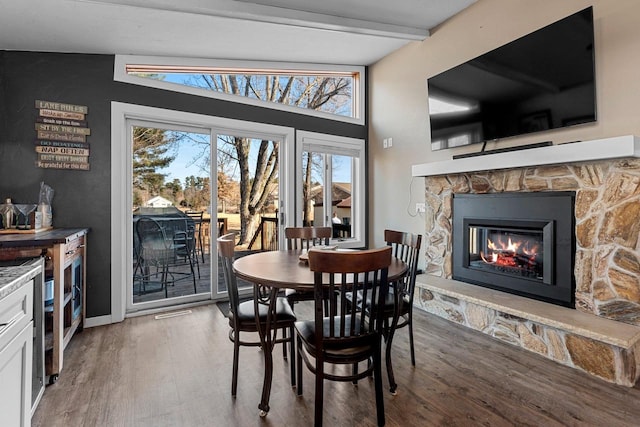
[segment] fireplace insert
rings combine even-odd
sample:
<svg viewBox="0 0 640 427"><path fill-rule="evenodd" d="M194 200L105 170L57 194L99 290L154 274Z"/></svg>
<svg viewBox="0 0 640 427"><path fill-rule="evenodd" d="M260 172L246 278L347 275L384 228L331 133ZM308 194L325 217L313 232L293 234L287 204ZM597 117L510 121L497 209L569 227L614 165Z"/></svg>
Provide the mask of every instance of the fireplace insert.
<svg viewBox="0 0 640 427"><path fill-rule="evenodd" d="M537 193L457 194L453 198L453 225L452 229L453 279L573 308L575 303L575 279L573 275L575 252L574 192L543 192Z"/></svg>

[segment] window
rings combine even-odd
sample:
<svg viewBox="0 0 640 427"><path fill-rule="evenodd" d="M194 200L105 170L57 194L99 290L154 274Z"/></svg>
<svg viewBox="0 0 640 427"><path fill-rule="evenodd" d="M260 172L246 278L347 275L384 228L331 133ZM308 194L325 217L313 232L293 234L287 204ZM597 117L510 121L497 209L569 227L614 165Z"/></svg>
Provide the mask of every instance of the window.
<svg viewBox="0 0 640 427"><path fill-rule="evenodd" d="M363 103L364 71L363 67L356 67L296 64L270 64L241 61L226 63L221 61L162 58L151 58L118 55L116 59L114 80L205 96L327 118L359 124L365 124L360 110Z"/></svg>
<svg viewBox="0 0 640 427"><path fill-rule="evenodd" d="M365 168L365 146L363 140L299 131L297 135L297 180L300 184L297 191L297 223L307 226L331 226L333 230L333 242L343 247L361 247L365 245L365 224L364 209L366 205L365 182L364 172Z"/></svg>

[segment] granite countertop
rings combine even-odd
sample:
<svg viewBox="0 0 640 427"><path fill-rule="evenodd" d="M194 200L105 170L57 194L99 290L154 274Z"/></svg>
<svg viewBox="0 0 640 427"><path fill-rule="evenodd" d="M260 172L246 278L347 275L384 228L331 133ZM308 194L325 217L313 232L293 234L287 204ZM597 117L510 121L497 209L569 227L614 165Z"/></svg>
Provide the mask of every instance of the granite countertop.
<svg viewBox="0 0 640 427"><path fill-rule="evenodd" d="M23 285L32 277L34 276L34 265L22 265L16 266L0 267L0 300L4 298Z"/></svg>

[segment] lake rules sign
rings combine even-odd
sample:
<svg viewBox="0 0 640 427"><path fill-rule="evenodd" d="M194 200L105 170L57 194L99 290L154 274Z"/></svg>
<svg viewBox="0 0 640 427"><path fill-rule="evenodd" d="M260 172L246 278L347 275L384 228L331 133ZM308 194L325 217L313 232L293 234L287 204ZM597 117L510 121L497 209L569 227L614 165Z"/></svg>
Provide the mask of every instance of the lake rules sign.
<svg viewBox="0 0 640 427"><path fill-rule="evenodd" d="M90 170L89 162L90 148L87 138L91 133L86 120L88 110L87 106L68 104L58 102L35 100L35 107L40 111L35 124L36 137L35 144L35 151L38 157L36 164L39 168L75 170Z"/></svg>

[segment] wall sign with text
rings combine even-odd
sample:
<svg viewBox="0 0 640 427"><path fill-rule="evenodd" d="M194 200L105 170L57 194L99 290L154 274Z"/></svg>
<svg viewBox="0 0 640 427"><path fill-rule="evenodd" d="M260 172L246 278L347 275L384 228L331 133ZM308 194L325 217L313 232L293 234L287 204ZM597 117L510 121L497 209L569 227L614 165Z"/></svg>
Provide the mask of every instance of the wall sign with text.
<svg viewBox="0 0 640 427"><path fill-rule="evenodd" d="M35 107L40 111L35 124L36 135L35 148L38 158L36 164L40 168L75 170L90 170L89 158L90 148L87 138L90 134L90 129L85 118L89 111L87 106L68 104L48 101L36 100Z"/></svg>

